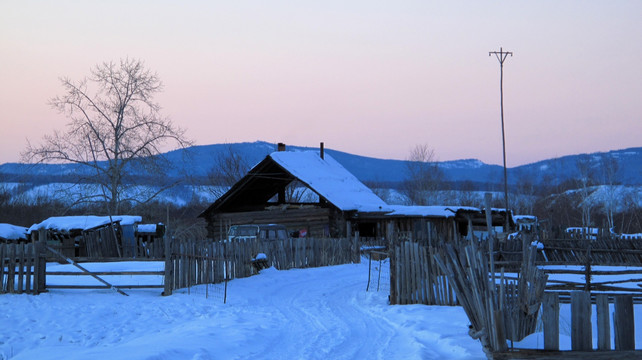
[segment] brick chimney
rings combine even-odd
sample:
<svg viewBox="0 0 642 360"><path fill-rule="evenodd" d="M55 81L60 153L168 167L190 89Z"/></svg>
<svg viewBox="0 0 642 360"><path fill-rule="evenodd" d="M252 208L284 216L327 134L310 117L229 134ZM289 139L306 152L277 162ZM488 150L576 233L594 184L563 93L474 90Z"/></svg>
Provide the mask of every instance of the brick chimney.
<svg viewBox="0 0 642 360"><path fill-rule="evenodd" d="M277 146L277 151L286 151L286 147L285 143L278 143Z"/></svg>

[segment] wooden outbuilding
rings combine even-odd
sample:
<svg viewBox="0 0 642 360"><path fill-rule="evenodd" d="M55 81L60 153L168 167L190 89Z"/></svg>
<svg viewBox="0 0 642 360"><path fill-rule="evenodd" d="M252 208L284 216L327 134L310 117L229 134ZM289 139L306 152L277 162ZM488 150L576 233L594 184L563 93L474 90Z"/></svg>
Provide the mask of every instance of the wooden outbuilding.
<svg viewBox="0 0 642 360"><path fill-rule="evenodd" d="M30 238L34 241L42 242L68 257L88 257L97 258L130 256L131 250L129 245L134 243L134 226L142 221L141 216L75 216L51 217L40 223L32 225L28 230Z"/></svg>

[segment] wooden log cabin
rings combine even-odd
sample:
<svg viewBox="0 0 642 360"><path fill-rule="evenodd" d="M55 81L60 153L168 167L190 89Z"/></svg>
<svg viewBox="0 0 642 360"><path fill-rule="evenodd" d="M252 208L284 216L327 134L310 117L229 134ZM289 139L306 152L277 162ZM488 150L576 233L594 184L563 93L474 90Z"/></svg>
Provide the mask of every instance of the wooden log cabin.
<svg viewBox="0 0 642 360"><path fill-rule="evenodd" d="M361 217L369 219L379 217L392 210L389 206L335 160L329 156L324 155L323 148L319 151L308 151L286 152L283 144L279 144L279 150L269 155L255 166L239 181L202 213L198 215L206 220L208 237L215 240L225 239L229 226L247 224L266 224L273 223L285 225L291 233L305 234L310 237L343 237L352 234ZM294 185L305 187L315 195L308 201L297 201L287 195L289 189Z"/></svg>

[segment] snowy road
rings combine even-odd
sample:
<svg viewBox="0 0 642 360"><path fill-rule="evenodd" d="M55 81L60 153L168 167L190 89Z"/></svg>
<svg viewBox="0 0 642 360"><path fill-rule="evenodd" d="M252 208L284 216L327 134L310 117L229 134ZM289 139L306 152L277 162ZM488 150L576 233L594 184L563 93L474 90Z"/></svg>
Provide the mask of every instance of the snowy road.
<svg viewBox="0 0 642 360"><path fill-rule="evenodd" d="M131 296L127 297L106 291L54 291L39 296L13 295L0 295L0 359L88 359L400 359L485 359L481 346L467 335L468 321L461 307L388 306L386 293L366 292L367 263L322 268L279 271L272 269L263 270L259 276L229 282L227 305L222 303L221 293L206 299L204 287L162 298L157 291L130 291Z"/></svg>

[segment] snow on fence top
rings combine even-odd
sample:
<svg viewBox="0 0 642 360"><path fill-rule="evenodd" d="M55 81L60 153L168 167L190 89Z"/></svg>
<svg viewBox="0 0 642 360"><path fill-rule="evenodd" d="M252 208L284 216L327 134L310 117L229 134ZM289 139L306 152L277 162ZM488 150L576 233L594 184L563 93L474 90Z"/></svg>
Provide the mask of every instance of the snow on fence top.
<svg viewBox="0 0 642 360"><path fill-rule="evenodd" d="M43 229L47 229L60 231L87 230L110 224L112 222L118 222L122 225L132 225L141 222L143 217L139 216L112 216L110 221L110 216L89 216L77 216L51 217L40 223L32 225L28 230L29 233Z"/></svg>
<svg viewBox="0 0 642 360"><path fill-rule="evenodd" d="M9 240L16 240L27 239L27 233L28 229L25 227L17 226L9 224L4 223L0 223L0 237Z"/></svg>
<svg viewBox="0 0 642 360"><path fill-rule="evenodd" d="M321 158L316 151L304 151L300 152L294 151L275 152L269 155L274 161L327 200L343 211L380 212L386 212L391 211L391 207L387 204L328 154Z"/></svg>

